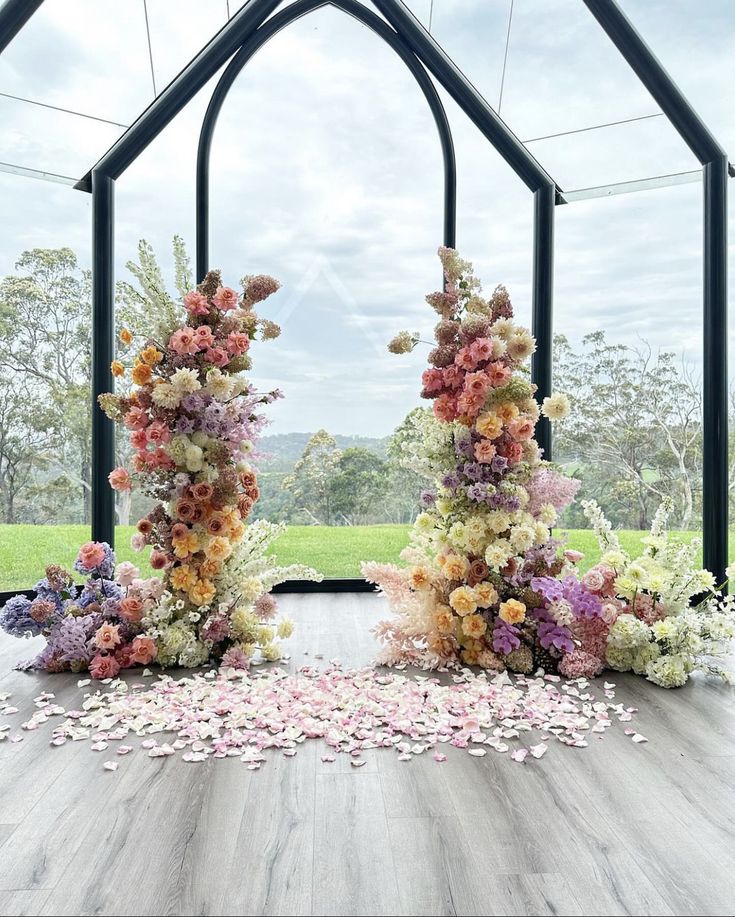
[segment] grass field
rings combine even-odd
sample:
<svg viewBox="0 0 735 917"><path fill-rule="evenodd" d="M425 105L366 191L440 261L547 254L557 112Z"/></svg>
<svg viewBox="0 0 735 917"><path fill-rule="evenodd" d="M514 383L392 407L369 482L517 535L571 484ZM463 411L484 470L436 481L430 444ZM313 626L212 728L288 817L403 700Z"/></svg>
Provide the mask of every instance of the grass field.
<svg viewBox="0 0 735 917"><path fill-rule="evenodd" d="M359 527L338 527L292 526L274 545L274 551L283 563L307 563L328 577L359 577L360 560L395 561L407 540L408 526L380 525ZM0 591L27 588L39 579L46 563L59 563L71 568L79 544L89 539L89 530L84 526L56 526L0 525ZM588 530L573 530L568 533L568 546L586 554L581 566L584 570L596 562L600 554L593 533ZM129 547L133 527L122 527L117 529L117 552L119 560L132 560L146 570L145 555L137 554ZM624 548L633 554L640 553L643 532L621 530L619 537ZM735 537L730 537L730 560L735 559ZM697 533L682 532L677 535L684 540L691 540Z"/></svg>

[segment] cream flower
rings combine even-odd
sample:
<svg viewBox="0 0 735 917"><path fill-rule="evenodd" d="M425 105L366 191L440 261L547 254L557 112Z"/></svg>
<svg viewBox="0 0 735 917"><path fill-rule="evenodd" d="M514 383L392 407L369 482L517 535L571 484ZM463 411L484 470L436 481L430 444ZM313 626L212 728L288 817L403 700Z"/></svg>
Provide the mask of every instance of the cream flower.
<svg viewBox="0 0 735 917"><path fill-rule="evenodd" d="M449 597L449 603L458 615L463 616L470 614L476 611L477 607L476 597L473 590L467 586L461 586L452 591Z"/></svg>
<svg viewBox="0 0 735 917"><path fill-rule="evenodd" d="M568 416L570 412L570 402L568 396L562 392L557 392L543 399L541 413L547 418L552 421L557 421L562 420Z"/></svg>
<svg viewBox="0 0 735 917"><path fill-rule="evenodd" d="M155 404L166 409L173 409L179 406L182 399L182 393L167 382L153 386L152 399Z"/></svg>
<svg viewBox="0 0 735 917"><path fill-rule="evenodd" d="M527 359L536 351L536 344L532 335L525 329L518 329L510 335L507 341L507 351L509 356L516 362L521 362Z"/></svg>
<svg viewBox="0 0 735 917"><path fill-rule="evenodd" d="M487 630L487 623L481 615L476 614L472 614L465 617L462 622L462 630L466 636L476 639L484 635Z"/></svg>
<svg viewBox="0 0 735 917"><path fill-rule="evenodd" d="M220 368L213 368L207 375L205 386L205 391L218 401L225 401L233 396L234 386L231 378L221 372Z"/></svg>
<svg viewBox="0 0 735 917"><path fill-rule="evenodd" d="M170 383L176 391L182 394L189 394L199 390L201 387L198 377L197 371L189 368L178 368L172 375L170 379Z"/></svg>

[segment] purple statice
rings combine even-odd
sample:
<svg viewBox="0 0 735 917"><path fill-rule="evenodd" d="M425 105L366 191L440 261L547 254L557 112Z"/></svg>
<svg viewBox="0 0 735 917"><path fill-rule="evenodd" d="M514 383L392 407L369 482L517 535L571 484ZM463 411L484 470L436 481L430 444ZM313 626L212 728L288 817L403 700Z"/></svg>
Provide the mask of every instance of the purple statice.
<svg viewBox="0 0 735 917"><path fill-rule="evenodd" d="M492 643L494 651L502 655L506 655L520 646L521 642L520 636L518 630L514 627L501 619L497 619L493 630Z"/></svg>
<svg viewBox="0 0 735 917"><path fill-rule="evenodd" d="M436 494L432 491L427 489L421 491L420 498L421 505L425 508L428 508L434 505L436 501Z"/></svg>
<svg viewBox="0 0 735 917"><path fill-rule="evenodd" d="M0 612L0 627L6 632L12 636L18 637L35 636L41 633L42 628L40 624L34 620L30 612L32 602L24 595L16 595L7 601Z"/></svg>

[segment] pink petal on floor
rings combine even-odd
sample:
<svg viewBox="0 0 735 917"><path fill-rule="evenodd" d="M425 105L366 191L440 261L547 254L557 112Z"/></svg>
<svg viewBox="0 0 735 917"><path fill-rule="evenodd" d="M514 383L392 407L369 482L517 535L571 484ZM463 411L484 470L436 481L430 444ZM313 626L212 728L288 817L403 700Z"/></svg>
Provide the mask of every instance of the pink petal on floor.
<svg viewBox="0 0 735 917"><path fill-rule="evenodd" d="M103 765L104 769L110 771L115 771L118 769L119 765L117 762L111 761L105 761Z"/></svg>
<svg viewBox="0 0 735 917"><path fill-rule="evenodd" d="M512 751L510 755L511 759L517 762L522 763L528 755L528 749L523 748Z"/></svg>
<svg viewBox="0 0 735 917"><path fill-rule="evenodd" d="M434 751L433 756L434 760L439 763L447 761L447 755L438 751Z"/></svg>
<svg viewBox="0 0 735 917"><path fill-rule="evenodd" d="M532 756L537 759L541 758L547 751L548 747L545 743L539 743L539 744L530 746L529 750Z"/></svg>

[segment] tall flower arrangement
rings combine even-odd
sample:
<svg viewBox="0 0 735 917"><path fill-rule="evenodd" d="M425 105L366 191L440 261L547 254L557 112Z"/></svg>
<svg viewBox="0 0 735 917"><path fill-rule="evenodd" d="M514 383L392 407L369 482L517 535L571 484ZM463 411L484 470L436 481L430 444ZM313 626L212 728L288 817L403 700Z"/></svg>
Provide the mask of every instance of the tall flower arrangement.
<svg viewBox="0 0 735 917"><path fill-rule="evenodd" d="M413 467L433 482L422 494L423 507L404 555L408 568L368 563L362 567L367 578L383 587L398 616L379 625L378 633L385 645L382 660L389 663L412 662L431 667L456 662L528 672L538 665L553 665L575 648L574 633L579 623L601 617L601 601L579 581L569 595L547 603L533 587L534 580L572 576L574 556L562 554L550 531L559 511L571 501L578 485L544 463L533 435L540 413L525 366L536 346L532 335L514 322L510 297L501 285L486 299L471 266L452 249L439 249L445 277L445 290L427 295L427 302L439 315L429 367L424 371L422 397L433 400L432 411L424 415L421 440L426 443ZM541 409L549 419L559 419L569 411L566 396L559 394L546 398ZM392 353L408 352L418 344L418 335L402 332L388 344Z"/></svg>
<svg viewBox="0 0 735 917"><path fill-rule="evenodd" d="M602 561L583 575L575 567L583 555L564 550L550 532L559 512L573 500L579 485L543 460L533 435L540 412L551 420L564 420L570 402L561 392L545 398L539 410L524 364L536 347L528 331L515 325L507 291L501 286L485 299L469 264L452 249L441 248L446 288L426 298L440 316L421 395L433 401L432 410L413 413L414 446L407 448L404 463L433 483L421 494L423 506L403 555L407 567L364 563L364 575L383 589L395 614L375 630L384 645L380 661L389 664L415 664L432 667L463 663L527 673L537 666L553 667L569 678L597 676L604 668L635 672L664 687L682 686L695 669L727 679L731 677L717 660L728 653L735 630L735 602L718 589L711 574L694 564L698 543L679 544L666 531L667 502L658 511L641 557L632 559L624 550L596 503L582 503L601 544ZM419 342L419 335L403 331L389 343L390 352L410 352Z"/></svg>

